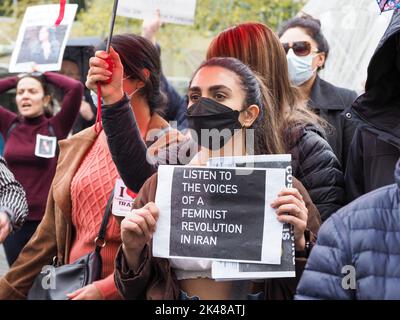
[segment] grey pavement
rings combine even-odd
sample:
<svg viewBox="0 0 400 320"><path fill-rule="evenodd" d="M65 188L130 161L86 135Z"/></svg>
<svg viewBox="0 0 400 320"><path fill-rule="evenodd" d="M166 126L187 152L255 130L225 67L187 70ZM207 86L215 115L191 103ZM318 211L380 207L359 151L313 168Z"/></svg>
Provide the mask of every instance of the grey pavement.
<svg viewBox="0 0 400 320"><path fill-rule="evenodd" d="M2 245L0 245L0 277L4 275L7 271L9 267L8 268L8 264L6 260L4 250Z"/></svg>

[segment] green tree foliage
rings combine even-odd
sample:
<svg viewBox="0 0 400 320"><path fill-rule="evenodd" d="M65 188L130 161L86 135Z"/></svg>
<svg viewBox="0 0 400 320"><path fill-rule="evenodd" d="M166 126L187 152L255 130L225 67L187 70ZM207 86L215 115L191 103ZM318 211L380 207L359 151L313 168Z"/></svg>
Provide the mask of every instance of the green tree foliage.
<svg viewBox="0 0 400 320"><path fill-rule="evenodd" d="M16 7L14 7L13 3L15 2L12 0L2 0L4 1L0 1L0 12L4 13L8 16L13 16L17 18L17 21L22 18L26 9L26 7L36 5L47 3L51 3L51 1L39 0L18 0L17 3L18 3Z"/></svg>
<svg viewBox="0 0 400 320"><path fill-rule="evenodd" d="M299 11L306 1L304 0L197 0L196 21L194 27L184 27L188 32L188 29L204 36L212 36L224 29L230 26L241 22L250 21L257 21L265 23L274 29L285 20L293 16ZM86 0L87 9L81 13L78 20L82 22L82 26L86 33L92 33L103 34L108 28L108 21L112 6L113 0ZM139 24L133 20L127 21L123 17L116 20L118 28L138 28Z"/></svg>
<svg viewBox="0 0 400 320"><path fill-rule="evenodd" d="M169 24L163 26L159 32L157 40L161 44L164 70L170 75L189 75L196 68L203 58L207 47L212 38L221 31L235 24L248 21L264 22L274 30L285 20L295 15L307 0L197 0L195 24L191 26L184 26ZM94 36L105 38L108 33L110 16L114 0L70 0L69 3L79 3L80 9L72 30L71 37ZM18 8L16 14L16 21L7 25L7 36L16 39L18 28L27 6L48 3L57 3L59 0L18 0ZM115 33L122 33L126 32L141 33L141 20L117 17L115 29ZM11 9L12 0L2 0L0 4L0 9L4 12Z"/></svg>
<svg viewBox="0 0 400 320"><path fill-rule="evenodd" d="M305 1L287 0L203 0L199 0L196 15L196 29L209 35L213 35L230 26L241 22L254 21L262 22L274 29L278 27L280 23L296 14L301 8Z"/></svg>
<svg viewBox="0 0 400 320"><path fill-rule="evenodd" d="M77 23L75 23L73 30L73 34L79 36L98 36L102 38L107 36L109 29L109 23L114 0L87 0L86 5L87 9L83 10L78 14ZM126 19L121 17L117 17L115 28L115 32L137 32L140 27L140 21L131 19Z"/></svg>
<svg viewBox="0 0 400 320"><path fill-rule="evenodd" d="M184 26L169 24L163 26L158 35L158 42L162 45L164 68L167 74L182 75L188 75L196 68L203 58L207 47L212 38L221 31L235 24L248 21L254 21L263 22L275 30L283 21L292 17L299 11L306 1L302 0L197 0L195 26ZM73 30L73 35L85 35L105 37L108 33L110 16L113 0L86 0L86 10L81 12L78 18L78 22ZM115 33L129 32L140 33L141 21L121 17L117 17Z"/></svg>

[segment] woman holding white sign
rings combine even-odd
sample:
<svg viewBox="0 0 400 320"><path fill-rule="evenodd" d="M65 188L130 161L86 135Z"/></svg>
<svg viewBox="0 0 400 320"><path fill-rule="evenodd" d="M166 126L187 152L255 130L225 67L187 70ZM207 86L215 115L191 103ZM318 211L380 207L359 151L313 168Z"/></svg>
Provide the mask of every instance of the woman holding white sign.
<svg viewBox="0 0 400 320"><path fill-rule="evenodd" d="M219 58L209 60L201 66L195 74L189 89L189 98L188 117L190 128L197 134L202 130L212 129L225 130L230 135L212 142L208 139L196 139L201 147L199 154L191 161L190 166L204 166L209 158L215 156L236 156L246 154L248 149L254 149L256 154L281 153L283 149L274 111L271 107L270 98L262 83L249 68L237 59L229 58ZM163 215L153 203L157 187L157 174L145 183L138 196L134 205L137 209L126 217L121 223L121 235L123 243L116 260L116 284L122 295L127 299L188 299L188 297L196 297L202 299L247 299L252 292L251 282L215 282L210 275L211 264L206 261L159 259L153 258L151 252L151 240L156 228L159 215ZM280 222L292 224L294 228L296 251L306 256L312 233L306 231L308 215L316 217L318 213L302 184L295 180L293 189L283 189L271 206L276 209L277 218ZM248 145L245 137L246 131L254 130L254 146ZM301 271L305 264L305 259L296 259L296 267Z"/></svg>

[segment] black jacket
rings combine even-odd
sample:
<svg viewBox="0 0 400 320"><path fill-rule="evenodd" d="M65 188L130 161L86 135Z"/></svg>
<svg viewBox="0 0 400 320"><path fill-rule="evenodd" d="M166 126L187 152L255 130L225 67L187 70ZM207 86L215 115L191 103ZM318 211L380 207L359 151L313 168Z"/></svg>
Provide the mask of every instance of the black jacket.
<svg viewBox="0 0 400 320"><path fill-rule="evenodd" d="M103 128L107 136L107 141L113 160L116 165L121 178L129 189L135 192L138 192L146 180L157 171L155 166L147 161L146 157L147 151L146 145L142 138L128 99L126 95L122 100L111 106L103 106L102 111L102 118Z"/></svg>
<svg viewBox="0 0 400 320"><path fill-rule="evenodd" d="M170 83L162 73L160 83L162 92L166 95L167 99L167 103L164 109L165 109L164 114L165 114L164 118L168 121L177 121L177 129L183 131L181 130L187 129L188 125L186 117L186 111L188 104L187 99L181 96Z"/></svg>
<svg viewBox="0 0 400 320"><path fill-rule="evenodd" d="M75 121L72 131L73 134L77 133L93 125L95 122L97 110L96 106L93 101L91 96L90 91L85 89L84 92L83 100L87 102L90 106L93 113L93 117L91 120L87 120L83 118L83 116L79 113Z"/></svg>
<svg viewBox="0 0 400 320"><path fill-rule="evenodd" d="M357 92L346 89L337 87L325 81L318 76L317 77L312 88L312 89L308 105L312 109L330 124L330 128L327 131L327 140L341 163L344 171L347 162L348 154L353 136L356 126L356 122L352 121L350 115L342 112L354 102L357 97Z"/></svg>
<svg viewBox="0 0 400 320"><path fill-rule="evenodd" d="M309 193L313 202L319 211L323 222L343 206L345 201L344 186L344 179L340 164L334 153L325 138L324 131L320 128L313 125L302 126L300 125L287 131L287 142L289 146L288 152L292 154L292 158L293 176L300 180Z"/></svg>
<svg viewBox="0 0 400 320"><path fill-rule="evenodd" d="M181 131L188 128L188 122L187 124L186 113L188 102L187 97L182 97L177 91L171 84L162 72L161 74L160 81L160 85L161 91L165 94L167 99L166 104L161 112L163 117L168 121L173 122L175 121L177 125L177 129ZM161 57L161 47L157 42L156 47Z"/></svg>
<svg viewBox="0 0 400 320"><path fill-rule="evenodd" d="M349 110L354 120L359 123L359 127L353 140L346 170L346 187L349 201L377 188L394 183L393 172L396 162L400 155L400 47L399 43L400 31L400 12L395 12L391 22L376 50L368 67L368 76L366 84L366 92L356 100Z"/></svg>

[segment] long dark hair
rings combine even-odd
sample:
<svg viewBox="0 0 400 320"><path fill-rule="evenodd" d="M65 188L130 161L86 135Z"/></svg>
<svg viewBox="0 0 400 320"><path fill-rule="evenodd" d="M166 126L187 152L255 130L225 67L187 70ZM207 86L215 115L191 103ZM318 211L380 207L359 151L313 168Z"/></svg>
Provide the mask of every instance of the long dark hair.
<svg viewBox="0 0 400 320"><path fill-rule="evenodd" d="M126 77L144 82L145 86L138 91L141 96L145 98L149 106L151 114L162 109L162 108L165 103L165 98L160 89L161 65L160 56L155 46L148 40L140 36L133 34L123 34L113 36L111 43L112 47L116 50L120 57L124 68L124 72ZM106 41L106 40L96 48L98 50L104 50ZM149 76L147 80L142 70L146 68L149 72Z"/></svg>
<svg viewBox="0 0 400 320"><path fill-rule="evenodd" d="M194 74L194 77L203 67L212 67L217 66L228 70L234 73L239 77L241 86L246 95L243 105L243 110L251 105L257 105L260 109L260 114L250 129L254 129L255 147L254 154L278 154L284 152L283 144L278 126L278 119L275 111L272 105L272 100L268 90L264 85L262 80L246 65L236 58L231 58L224 57L220 58L213 58L206 61L200 66Z"/></svg>

